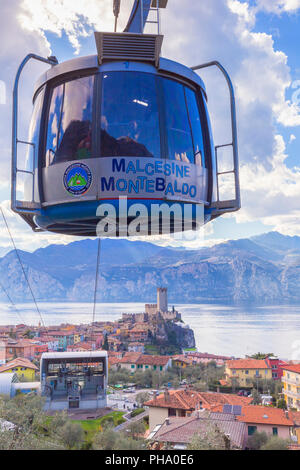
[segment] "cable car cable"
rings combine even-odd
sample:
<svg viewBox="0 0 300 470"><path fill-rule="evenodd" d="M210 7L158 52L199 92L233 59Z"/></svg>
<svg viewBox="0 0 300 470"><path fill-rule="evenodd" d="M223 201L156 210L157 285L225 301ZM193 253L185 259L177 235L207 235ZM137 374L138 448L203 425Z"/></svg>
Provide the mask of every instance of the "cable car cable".
<svg viewBox="0 0 300 470"><path fill-rule="evenodd" d="M23 323L25 324L25 322L20 312L16 306L16 305L10 296L8 292L1 282L0 283L0 287L5 294L9 301L12 305L15 311Z"/></svg>
<svg viewBox="0 0 300 470"><path fill-rule="evenodd" d="M96 312L97 297L97 293L99 274L99 269L101 250L101 238L98 238L97 258L96 263L96 272L95 279L94 294L93 309L92 322L92 326L91 330L92 334L91 336L93 335L94 327L95 316Z"/></svg>
<svg viewBox="0 0 300 470"><path fill-rule="evenodd" d="M27 275L23 264L15 244L12 234L10 230L4 213L2 207L0 207L0 210L8 232L15 251L17 257L21 267L23 273L27 284L34 302L36 309L40 318L42 324L47 332L46 327L40 310L37 303L35 296L32 289Z"/></svg>

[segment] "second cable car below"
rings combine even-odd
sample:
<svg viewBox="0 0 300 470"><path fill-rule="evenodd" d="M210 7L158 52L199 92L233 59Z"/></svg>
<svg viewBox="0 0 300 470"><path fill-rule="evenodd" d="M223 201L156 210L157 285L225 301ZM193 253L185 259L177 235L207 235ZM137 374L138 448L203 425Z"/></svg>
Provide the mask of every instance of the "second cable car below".
<svg viewBox="0 0 300 470"><path fill-rule="evenodd" d="M142 34L150 12L157 13L157 22L159 26L159 8L166 6L167 0L136 0L128 25L123 33L95 33L97 55L77 58L60 64L52 57L45 59L31 54L25 58L18 71L14 91L12 172L12 209L23 217L34 230L45 230L57 233L84 236L96 236L99 223L109 216L115 219L115 230L108 229L108 236L130 236L130 225L138 215L143 222L140 234L153 234L150 221L156 220L156 233L165 233L161 212L162 206L171 210L171 226L167 228L166 233L193 229L227 212L237 211L240 207L240 198L235 104L232 82L225 70L217 61L191 68L161 57L162 36L158 34ZM224 145L214 146L207 106L206 88L203 82L195 70L217 65L228 83L230 95L232 140ZM18 88L20 75L25 65L31 58L50 64L51 68L37 81L33 96L34 107L28 140L18 139ZM221 172L218 164L218 152L232 148L232 165ZM17 150L20 145L27 146L26 164L21 167ZM220 180L233 195L223 201L220 196ZM184 216L178 223L177 216L181 209ZM197 216L200 207L202 219Z"/></svg>

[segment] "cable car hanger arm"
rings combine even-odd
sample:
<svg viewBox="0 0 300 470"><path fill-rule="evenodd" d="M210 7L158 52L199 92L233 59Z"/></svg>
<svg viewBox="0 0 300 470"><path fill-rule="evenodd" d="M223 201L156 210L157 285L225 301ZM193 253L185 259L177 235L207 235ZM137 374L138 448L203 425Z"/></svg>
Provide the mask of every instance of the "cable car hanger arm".
<svg viewBox="0 0 300 470"><path fill-rule="evenodd" d="M230 96L231 118L231 124L232 140L229 144L219 145L215 147L216 157L218 149L225 147L232 146L233 150L233 161L234 167L233 171L229 172L223 172L217 173L218 204L220 203L219 198L219 193L218 176L227 173L233 173L235 181L235 197L234 206L227 210L230 211L238 211L241 207L240 187L239 174L239 163L238 148L237 125L236 106L234 89L233 84L229 75L225 68L217 61L212 61L207 63L206 63L192 67L190 68L195 71L202 69L207 68L214 66L218 68L222 73L227 83L229 91ZM221 213L226 212L226 208L221 208Z"/></svg>
<svg viewBox="0 0 300 470"><path fill-rule="evenodd" d="M138 33L143 33L146 23L154 23L158 25L158 33L159 31L159 8L166 8L168 0L135 0L130 17L126 26L123 32ZM151 10L157 11L157 21L148 21L148 17Z"/></svg>
<svg viewBox="0 0 300 470"><path fill-rule="evenodd" d="M11 180L11 202L12 210L16 211L17 205L16 195L17 173L20 172L24 172L24 170L18 170L17 165L17 147L18 143L25 143L28 145L34 145L32 143L18 139L18 104L19 100L18 97L19 85L20 77L25 66L31 59L48 64L54 66L58 64L56 57L51 57L45 58L35 54L29 53L24 59L20 65L17 72L15 79L13 91L13 100L12 123L12 157ZM33 202L31 210L27 209L18 208L18 212L23 212L28 214L30 211L34 212L35 208Z"/></svg>

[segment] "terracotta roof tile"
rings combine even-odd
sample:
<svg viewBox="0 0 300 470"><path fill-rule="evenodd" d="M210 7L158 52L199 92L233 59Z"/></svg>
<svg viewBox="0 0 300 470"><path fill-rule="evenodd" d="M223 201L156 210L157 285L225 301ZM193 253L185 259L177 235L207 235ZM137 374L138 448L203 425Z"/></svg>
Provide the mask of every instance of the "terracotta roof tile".
<svg viewBox="0 0 300 470"><path fill-rule="evenodd" d="M246 424L236 421L226 414L218 414L218 417L216 413L207 413L205 412L198 418L194 416L186 418L173 417L169 418L169 424L164 423L152 438L154 441L186 444L189 443L192 438L195 434L201 434L206 432L208 424L214 424L225 434L230 435L230 439L233 446L239 448L244 448L246 431Z"/></svg>
<svg viewBox="0 0 300 470"><path fill-rule="evenodd" d="M300 427L300 411L289 411L288 414L290 418L291 419L292 419L295 425Z"/></svg>
<svg viewBox="0 0 300 470"><path fill-rule="evenodd" d="M298 373L300 374L300 364L289 364L281 366L282 369L285 370L293 372Z"/></svg>
<svg viewBox="0 0 300 470"><path fill-rule="evenodd" d="M136 362L139 358L141 355L141 353L137 352L126 352L125 354L119 361L120 364L125 363L136 363Z"/></svg>
<svg viewBox="0 0 300 470"><path fill-rule="evenodd" d="M149 365L165 366L168 362L170 360L169 356L155 356L145 355L141 355L138 359L136 363L140 365L142 364Z"/></svg>
<svg viewBox="0 0 300 470"><path fill-rule="evenodd" d="M284 410L276 408L270 407L258 406L252 405L250 406L242 406L242 415L237 417L238 420L246 423L261 424L268 424L286 426L293 426L293 420L287 417Z"/></svg>
<svg viewBox="0 0 300 470"><path fill-rule="evenodd" d="M22 358L19 357L5 364L0 367L0 373L15 367L26 367L35 370L39 370L37 366L29 361L28 359Z"/></svg>
<svg viewBox="0 0 300 470"><path fill-rule="evenodd" d="M270 367L267 362L266 360L246 359L239 359L235 360L231 360L226 362L226 366L231 369L269 369Z"/></svg>
<svg viewBox="0 0 300 470"><path fill-rule="evenodd" d="M201 401L203 408L211 410L222 411L223 406L224 404L239 405L247 405L251 403L252 399L247 397L241 397L231 394L227 394L207 392L198 392L191 390L171 390L160 395L144 404L148 406L174 408L188 410L195 410L199 405Z"/></svg>

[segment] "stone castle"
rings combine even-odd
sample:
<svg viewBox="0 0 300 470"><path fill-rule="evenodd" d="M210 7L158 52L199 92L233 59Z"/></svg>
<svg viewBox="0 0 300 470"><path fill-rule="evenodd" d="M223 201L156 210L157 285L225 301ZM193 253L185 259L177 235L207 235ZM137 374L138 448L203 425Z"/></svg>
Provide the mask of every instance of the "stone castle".
<svg viewBox="0 0 300 470"><path fill-rule="evenodd" d="M123 313L122 318L123 321L133 321L137 323L142 322L149 322L157 320L159 317L165 320L177 321L181 321L181 314L174 309L174 308L170 311L168 311L168 307L167 288L159 287L157 290L157 304L145 304L145 313L131 314Z"/></svg>

